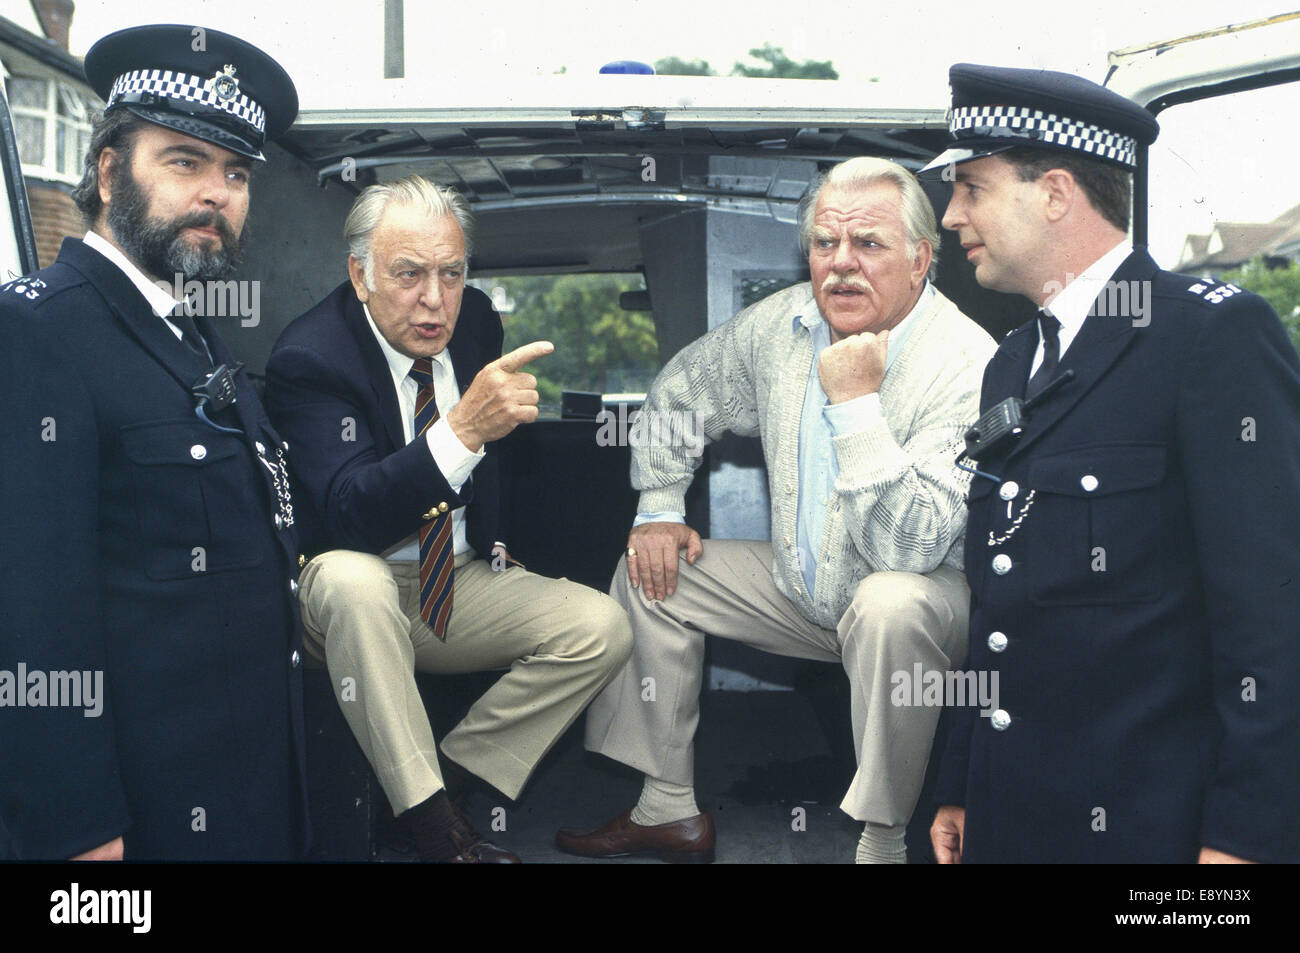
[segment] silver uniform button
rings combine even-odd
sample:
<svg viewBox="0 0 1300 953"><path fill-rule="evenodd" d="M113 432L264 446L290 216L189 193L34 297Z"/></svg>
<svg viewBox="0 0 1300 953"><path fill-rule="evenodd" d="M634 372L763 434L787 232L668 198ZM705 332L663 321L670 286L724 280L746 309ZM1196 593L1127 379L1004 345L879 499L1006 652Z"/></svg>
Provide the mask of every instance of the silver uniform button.
<svg viewBox="0 0 1300 953"><path fill-rule="evenodd" d="M294 650L291 655L291 667L296 668L300 667L301 663L301 657L298 650Z"/></svg>
<svg viewBox="0 0 1300 953"><path fill-rule="evenodd" d="M295 580L291 580L289 584L290 592L296 595L299 589L299 583Z"/></svg>
<svg viewBox="0 0 1300 953"><path fill-rule="evenodd" d="M1004 651L1008 644L1008 639L1006 635L998 630L990 634L987 640L988 649L996 653L1000 653Z"/></svg>
<svg viewBox="0 0 1300 953"><path fill-rule="evenodd" d="M1086 492L1093 492L1099 487L1099 480L1095 475L1087 474L1080 479L1080 484Z"/></svg>
<svg viewBox="0 0 1300 953"><path fill-rule="evenodd" d="M201 444L196 444L190 447L190 453L193 459L197 460L201 460L205 458L207 454L207 450L205 446Z"/></svg>
<svg viewBox="0 0 1300 953"><path fill-rule="evenodd" d="M266 449L264 444L259 441L255 441L254 445L257 453L261 456L265 455Z"/></svg>
<svg viewBox="0 0 1300 953"><path fill-rule="evenodd" d="M274 515L273 521L276 528L278 529L282 528L283 524L283 517L278 513Z"/></svg>
<svg viewBox="0 0 1300 953"><path fill-rule="evenodd" d="M288 441L282 441L282 447L284 451L289 452L289 445Z"/></svg>
<svg viewBox="0 0 1300 953"><path fill-rule="evenodd" d="M1013 500L1018 496L1020 488L1018 484L1014 481L1007 481L1000 486L999 495L1002 500L1007 501Z"/></svg>
<svg viewBox="0 0 1300 953"><path fill-rule="evenodd" d="M1000 709L996 709L990 717L990 723L993 729L999 731L1004 731L1011 725L1011 717L1007 711Z"/></svg>
<svg viewBox="0 0 1300 953"><path fill-rule="evenodd" d="M1013 564L1011 557L1004 553L1000 553L993 557L991 565L993 570L997 575L1005 575L1011 571Z"/></svg>

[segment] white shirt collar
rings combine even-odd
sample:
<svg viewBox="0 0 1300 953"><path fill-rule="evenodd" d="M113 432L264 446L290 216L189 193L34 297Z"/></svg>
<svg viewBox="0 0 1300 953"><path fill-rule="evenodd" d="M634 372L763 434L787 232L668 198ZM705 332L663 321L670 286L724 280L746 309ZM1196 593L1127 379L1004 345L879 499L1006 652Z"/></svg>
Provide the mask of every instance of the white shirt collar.
<svg viewBox="0 0 1300 953"><path fill-rule="evenodd" d="M1133 249L1131 242L1125 239L1103 255L1076 277L1067 276L1067 284L1043 307L1060 322L1060 353L1063 354L1081 328L1098 296L1119 267L1129 257Z"/></svg>
<svg viewBox="0 0 1300 953"><path fill-rule="evenodd" d="M94 231L88 231L83 239L85 244L97 251L120 269L141 293L156 315L165 318L175 310L180 301L167 291L162 284L150 278L135 265L114 245Z"/></svg>
<svg viewBox="0 0 1300 953"><path fill-rule="evenodd" d="M392 347L377 327L367 305L362 302L363 311L372 332L390 368L394 383L399 392L411 369L415 363L415 359L403 354ZM454 374L447 349L445 349L437 355L432 357L432 361L440 365L444 371Z"/></svg>

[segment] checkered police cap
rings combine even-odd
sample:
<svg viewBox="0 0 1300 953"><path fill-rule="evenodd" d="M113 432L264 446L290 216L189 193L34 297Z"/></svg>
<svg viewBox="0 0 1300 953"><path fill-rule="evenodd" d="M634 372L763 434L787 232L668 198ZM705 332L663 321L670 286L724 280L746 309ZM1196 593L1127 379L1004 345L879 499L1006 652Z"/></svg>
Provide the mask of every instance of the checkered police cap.
<svg viewBox="0 0 1300 953"><path fill-rule="evenodd" d="M148 121L259 160L262 146L285 132L296 118L298 103L296 89L287 74L269 55L242 40L215 30L179 25L155 25L125 29L100 39L88 52L84 63L87 79L106 103L106 111L125 108Z"/></svg>
<svg viewBox="0 0 1300 953"><path fill-rule="evenodd" d="M199 104L226 112L253 128L259 133L265 134L265 110L245 94L238 92L237 81L227 73L220 73L206 80L194 75L171 70L146 69L128 72L118 77L111 88L107 106L111 108L117 103L142 102L148 97L159 97L180 102Z"/></svg>
<svg viewBox="0 0 1300 953"><path fill-rule="evenodd" d="M1048 71L957 64L951 68L952 104L948 119L954 145L929 164L922 172L1022 146L1091 157L1131 170L1136 167L1139 150L1154 141L1160 130L1153 116L1140 106L1110 90L1073 75Z"/></svg>

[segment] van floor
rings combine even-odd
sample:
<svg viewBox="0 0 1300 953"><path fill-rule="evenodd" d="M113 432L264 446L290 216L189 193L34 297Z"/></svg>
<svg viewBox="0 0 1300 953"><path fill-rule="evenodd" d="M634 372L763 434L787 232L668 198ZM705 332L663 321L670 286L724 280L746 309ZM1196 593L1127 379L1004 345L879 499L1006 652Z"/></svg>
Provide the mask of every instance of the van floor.
<svg viewBox="0 0 1300 953"><path fill-rule="evenodd" d="M696 790L699 807L712 812L718 832L716 863L851 863L862 826L837 807L853 775L853 760L833 757L808 701L795 691L704 692L696 746ZM565 855L554 847L555 831L561 827L596 828L635 803L641 788L641 774L582 748L582 718L556 744L516 804L486 789L473 792L464 805L470 820L488 839L519 854L525 863L661 863L657 858L626 858L614 862ZM390 837L378 856L381 861L400 862L415 859Z"/></svg>

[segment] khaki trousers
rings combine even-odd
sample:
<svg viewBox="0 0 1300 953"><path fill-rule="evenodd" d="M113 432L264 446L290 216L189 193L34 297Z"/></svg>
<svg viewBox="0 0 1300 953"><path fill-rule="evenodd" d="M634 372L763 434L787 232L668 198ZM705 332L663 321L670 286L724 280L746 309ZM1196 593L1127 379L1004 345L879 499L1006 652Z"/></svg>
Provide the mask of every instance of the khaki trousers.
<svg viewBox="0 0 1300 953"><path fill-rule="evenodd" d="M777 589L771 575L772 555L770 543L735 540L708 540L694 567L680 560L677 591L666 600L650 602L628 584L625 556L614 577L611 593L627 610L635 634L631 661L589 707L585 746L661 780L693 785L693 740L698 720L706 634L733 639L775 654L842 663L850 681L852 725L859 767L840 807L857 820L893 826L908 822L920 793L941 708L937 707L899 707L891 703L891 676L900 671L911 680L914 662L940 673L965 662L969 592L963 573L944 566L927 575L882 571L863 578L836 630L823 629L805 620Z"/></svg>
<svg viewBox="0 0 1300 953"><path fill-rule="evenodd" d="M444 643L419 616L419 570L415 561L390 562L366 553L338 550L315 556L302 570L300 598L308 651L325 662L342 711L397 814L427 799L444 786L433 736L413 672L458 673L509 668L442 741L442 753L515 800L540 759L627 659L632 639L626 614L609 596L573 582L542 577L513 566L495 572L487 561L466 556L456 558L453 608Z"/></svg>

